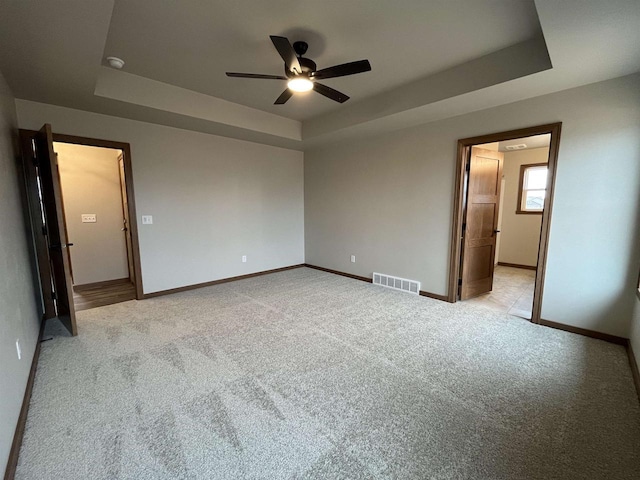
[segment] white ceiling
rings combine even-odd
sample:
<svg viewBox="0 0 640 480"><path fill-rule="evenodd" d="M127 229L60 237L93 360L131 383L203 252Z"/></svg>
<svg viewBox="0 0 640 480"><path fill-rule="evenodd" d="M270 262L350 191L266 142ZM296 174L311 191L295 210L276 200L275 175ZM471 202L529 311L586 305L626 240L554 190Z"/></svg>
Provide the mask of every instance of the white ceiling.
<svg viewBox="0 0 640 480"><path fill-rule="evenodd" d="M306 56L314 60L320 68L362 59L370 59L372 72L324 81L355 99L362 99L535 37L541 34L533 0L443 0L439 1L405 0L401 2L361 0L341 0L199 1L159 2L155 0L116 1L105 47L105 55L113 55L125 59L127 72L214 96L302 121L342 106L318 94L297 95L285 105L272 105L285 87L285 82L230 78L223 73L230 71L283 75L284 66L268 35L286 35L291 41L302 40L310 44Z"/></svg>
<svg viewBox="0 0 640 480"><path fill-rule="evenodd" d="M426 122L640 71L640 0L475 0L404 0L400 3L382 0L331 0L207 1L183 0L177 2L102 0L3 0L0 5L0 68L16 97L299 149L356 135L365 135ZM320 68L368 57L374 70L351 77L326 80L326 84L350 95L352 99L341 105L314 93L292 98L284 107L272 104L285 86L276 81L226 78L225 70L279 74L283 65L268 37L273 34L310 42L308 55ZM123 72L109 71L103 65L108 55L121 56L126 62Z"/></svg>

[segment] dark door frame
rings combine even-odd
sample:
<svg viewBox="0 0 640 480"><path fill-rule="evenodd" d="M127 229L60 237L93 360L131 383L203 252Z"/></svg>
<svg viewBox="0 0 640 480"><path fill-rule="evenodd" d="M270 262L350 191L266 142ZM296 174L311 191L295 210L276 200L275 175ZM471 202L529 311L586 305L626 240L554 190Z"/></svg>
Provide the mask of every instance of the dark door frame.
<svg viewBox="0 0 640 480"><path fill-rule="evenodd" d="M460 276L462 227L466 194L466 163L471 147L475 145L509 140L536 135L547 134L551 135L549 150L547 195L545 199L540 236L531 322L539 324L541 320L541 310L547 255L557 165L557 161L562 122L554 123L462 139L458 140L457 154L456 181L455 185L453 217L451 238L449 280L447 300L451 303L458 301L458 281Z"/></svg>
<svg viewBox="0 0 640 480"><path fill-rule="evenodd" d="M138 234L137 219L132 170L132 159L130 145L129 143L70 135L53 133L52 137L54 142L115 149L121 150L123 152L125 172L125 184L128 203L129 217L134 220L130 222L129 229L132 244L133 262L134 268L133 277L136 293L136 299L140 300L144 298L141 270L140 254ZM28 150L24 149L29 143L36 133L35 131L21 129L20 132L23 148L23 161L25 166L29 165ZM44 261L45 253L40 251L41 247L40 243L36 242L36 247L39 265ZM39 232L43 228L38 226L38 221L32 211L32 220L35 220L34 231ZM41 282L45 283L43 279L47 272L46 265L43 272L41 269Z"/></svg>

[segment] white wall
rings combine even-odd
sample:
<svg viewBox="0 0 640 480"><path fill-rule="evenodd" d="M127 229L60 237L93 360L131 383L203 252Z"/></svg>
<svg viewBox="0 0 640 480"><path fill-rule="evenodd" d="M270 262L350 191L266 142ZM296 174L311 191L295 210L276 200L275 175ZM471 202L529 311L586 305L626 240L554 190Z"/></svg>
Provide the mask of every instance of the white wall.
<svg viewBox="0 0 640 480"><path fill-rule="evenodd" d="M447 293L450 239L457 139L559 121L563 121L542 313L545 319L621 336L628 336L633 305L639 255L638 228L638 200L640 187L640 74L624 77L381 135L322 147L305 152L305 226L307 263L369 277L374 270L421 281L423 290L442 295ZM349 254L357 254L357 264L350 263Z"/></svg>
<svg viewBox="0 0 640 480"><path fill-rule="evenodd" d="M129 277L128 263L125 234L122 230L123 226L123 209L118 156L121 150L55 142L53 147L57 153L61 182L65 216L69 243L73 243L70 253L74 285L81 285ZM95 214L97 222L93 223L82 223L82 214Z"/></svg>
<svg viewBox="0 0 640 480"><path fill-rule="evenodd" d="M141 122L27 101L16 100L20 128L39 129L45 122L51 124L54 132L130 143L140 244L143 284L145 293L153 292L297 264L304 263L303 156L301 152ZM153 215L153 225L141 225L141 215ZM241 255L248 255L248 263L241 263Z"/></svg>
<svg viewBox="0 0 640 480"><path fill-rule="evenodd" d="M542 214L516 214L519 201L518 196L520 177L520 166L526 164L547 163L549 148L545 147L518 151L505 152L503 169L504 183L503 201L501 205L501 213L499 262L530 266L536 267L538 252Z"/></svg>
<svg viewBox="0 0 640 480"><path fill-rule="evenodd" d="M23 205L21 199L21 185L24 185L22 173L17 167L16 156L18 152L15 141L17 136L17 125L14 100L2 75L0 72L0 472L4 472L13 438L38 337L41 314L37 309L36 293L34 288L29 246L33 240L25 227ZM18 360L15 343L19 338L22 349L22 359Z"/></svg>

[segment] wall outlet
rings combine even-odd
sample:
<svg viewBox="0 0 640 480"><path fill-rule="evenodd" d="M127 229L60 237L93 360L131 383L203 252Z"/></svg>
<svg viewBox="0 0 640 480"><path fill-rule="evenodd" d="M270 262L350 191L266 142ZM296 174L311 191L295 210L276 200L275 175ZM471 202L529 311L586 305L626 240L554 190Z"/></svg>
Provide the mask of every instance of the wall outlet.
<svg viewBox="0 0 640 480"><path fill-rule="evenodd" d="M19 360L21 360L22 354L21 348L20 341L19 339L16 340L16 344L17 356Z"/></svg>
<svg viewBox="0 0 640 480"><path fill-rule="evenodd" d="M96 214L81 214L81 219L82 223L95 223L97 222L97 218Z"/></svg>
<svg viewBox="0 0 640 480"><path fill-rule="evenodd" d="M242 262L245 263L247 262L247 257L248 256L244 255L242 257Z"/></svg>
<svg viewBox="0 0 640 480"><path fill-rule="evenodd" d="M142 224L153 224L153 219L152 215L142 215Z"/></svg>
<svg viewBox="0 0 640 480"><path fill-rule="evenodd" d="M350 259L352 263L356 263L356 257L355 255L351 255L351 259Z"/></svg>

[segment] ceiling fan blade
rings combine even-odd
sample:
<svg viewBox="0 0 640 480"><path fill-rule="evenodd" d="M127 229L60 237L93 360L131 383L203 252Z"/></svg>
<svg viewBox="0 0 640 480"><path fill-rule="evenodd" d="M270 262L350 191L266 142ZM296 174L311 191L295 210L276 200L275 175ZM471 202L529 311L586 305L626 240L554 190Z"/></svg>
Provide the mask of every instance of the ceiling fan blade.
<svg viewBox="0 0 640 480"><path fill-rule="evenodd" d="M230 77L243 78L249 78L266 79L287 80L287 78L283 76L274 75L260 74L244 73L230 72L226 72L226 75Z"/></svg>
<svg viewBox="0 0 640 480"><path fill-rule="evenodd" d="M277 99L274 103L276 105L284 104L292 97L293 93L289 88L286 88L282 93Z"/></svg>
<svg viewBox="0 0 640 480"><path fill-rule="evenodd" d="M302 69L298 60L296 53L288 39L285 37L274 36L270 36L273 43L278 52L284 61L286 66L290 71L294 71L297 73L302 73Z"/></svg>
<svg viewBox="0 0 640 480"><path fill-rule="evenodd" d="M314 83L313 89L320 94L325 96L330 99L340 103L346 102L350 97L334 89L322 84Z"/></svg>
<svg viewBox="0 0 640 480"><path fill-rule="evenodd" d="M325 79L356 74L366 72L371 70L371 66L368 60L361 60L359 61L351 62L322 69L315 72L313 77L317 79Z"/></svg>

